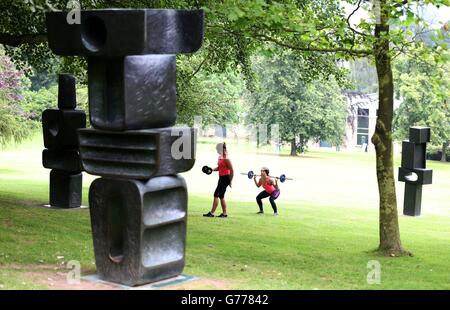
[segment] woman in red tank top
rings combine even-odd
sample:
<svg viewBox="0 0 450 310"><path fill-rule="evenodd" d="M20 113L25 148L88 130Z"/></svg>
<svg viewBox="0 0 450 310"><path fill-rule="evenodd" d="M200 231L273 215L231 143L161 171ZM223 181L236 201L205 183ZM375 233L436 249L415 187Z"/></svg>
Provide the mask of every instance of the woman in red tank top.
<svg viewBox="0 0 450 310"><path fill-rule="evenodd" d="M225 200L225 193L228 186L232 187L232 181L234 174L233 167L228 155L225 143L220 143L216 145L216 149L219 155L217 166L213 171L219 171L219 180L216 189L214 193L213 203L211 211L202 216L209 217L214 217L214 213L216 210L220 199L222 210L222 214L217 217L223 218L227 217L227 204Z"/></svg>
<svg viewBox="0 0 450 310"><path fill-rule="evenodd" d="M269 200L273 209L275 216L278 215L277 208L275 201L278 197L280 193L277 179L272 179L269 175L269 169L266 167L261 167L261 178L256 182L256 176L254 176L254 180L255 184L258 188L262 186L264 189L256 198L256 200L260 210L257 214L264 214L263 208L262 199L269 197Z"/></svg>

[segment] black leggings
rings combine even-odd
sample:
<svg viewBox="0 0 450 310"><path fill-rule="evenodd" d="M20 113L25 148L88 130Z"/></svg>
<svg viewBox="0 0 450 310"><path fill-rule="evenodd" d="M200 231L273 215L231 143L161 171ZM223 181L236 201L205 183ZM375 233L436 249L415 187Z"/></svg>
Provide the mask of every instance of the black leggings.
<svg viewBox="0 0 450 310"><path fill-rule="evenodd" d="M275 201L276 197L275 199L274 195L270 194L266 191L262 191L256 198L257 203L261 212L263 212L263 206L262 199L269 197L270 197L269 200L274 212L277 213L277 207Z"/></svg>

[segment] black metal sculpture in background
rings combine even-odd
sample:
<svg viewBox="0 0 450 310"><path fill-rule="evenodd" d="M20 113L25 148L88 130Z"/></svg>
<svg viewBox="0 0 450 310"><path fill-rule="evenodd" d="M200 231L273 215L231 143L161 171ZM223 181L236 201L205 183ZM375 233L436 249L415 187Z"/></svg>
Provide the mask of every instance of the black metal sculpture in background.
<svg viewBox="0 0 450 310"><path fill-rule="evenodd" d="M77 129L86 127L86 114L80 110L76 110L76 99L75 78L68 74L60 74L58 84L58 109L47 109L42 114L42 120L44 143L45 149L42 154L42 161L45 168L52 169L50 173L50 206L64 208L75 208L81 206L82 190L82 168L78 148Z"/></svg>
<svg viewBox="0 0 450 310"><path fill-rule="evenodd" d="M179 275L184 268L185 260L187 206L187 190L185 180L176 174L191 169L195 160L195 142L196 132L191 128L172 128L176 120L176 60L174 54L194 52L200 48L203 38L203 11L141 9L137 10L107 10L81 11L81 25L68 25L65 12L47 13L47 27L50 48L58 55L82 55L87 57L90 116L91 125L96 129L79 130L80 153L83 167L88 173L103 176L91 184L89 196L92 229L97 272L102 279L135 286ZM188 140L186 145L192 146L187 157L173 157L173 143L180 138Z"/></svg>
<svg viewBox="0 0 450 310"><path fill-rule="evenodd" d="M431 132L429 127L410 127L409 132L409 139L402 142L402 158L401 167L399 167L399 181L405 182L405 189L403 214L411 216L419 216L421 212L422 184L423 185L432 183L432 169L426 169L426 143L430 141L430 136Z"/></svg>

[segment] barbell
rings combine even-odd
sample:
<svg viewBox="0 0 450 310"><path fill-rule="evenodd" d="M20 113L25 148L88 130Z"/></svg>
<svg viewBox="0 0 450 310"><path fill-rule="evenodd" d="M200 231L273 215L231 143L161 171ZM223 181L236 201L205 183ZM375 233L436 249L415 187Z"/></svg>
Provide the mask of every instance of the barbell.
<svg viewBox="0 0 450 310"><path fill-rule="evenodd" d="M281 183L283 183L287 180L293 180L292 178L288 178L284 175L286 174L282 174L278 177L275 177L275 178L280 180ZM255 176L262 176L257 174L256 174L252 171L247 172L249 173L240 173L243 175L247 175L248 179L252 179Z"/></svg>

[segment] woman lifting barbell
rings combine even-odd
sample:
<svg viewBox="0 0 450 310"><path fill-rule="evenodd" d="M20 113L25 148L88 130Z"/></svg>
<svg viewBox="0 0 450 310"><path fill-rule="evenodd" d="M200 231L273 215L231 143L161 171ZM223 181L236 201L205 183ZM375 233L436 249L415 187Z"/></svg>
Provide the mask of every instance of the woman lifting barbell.
<svg viewBox="0 0 450 310"><path fill-rule="evenodd" d="M232 181L234 174L233 167L231 161L228 157L228 153L227 151L225 142L223 143L219 143L216 145L216 149L219 155L218 163L216 168L212 169L212 171L219 171L219 178L217 186L214 195L213 203L211 211L206 214L203 214L203 216L208 217L214 217L214 213L218 207L219 198L222 209L222 213L218 217L224 218L228 217L227 212L227 205L224 197L226 190L228 186L232 187Z"/></svg>
<svg viewBox="0 0 450 310"><path fill-rule="evenodd" d="M277 207L275 201L278 197L280 195L280 191L278 185L278 179L276 178L272 179L269 175L269 169L266 167L261 167L261 178L257 182L255 174L253 178L255 184L258 188L262 186L265 190L257 195L256 200L260 210L257 214L264 214L262 199L269 197L270 203L274 212L274 216L278 216Z"/></svg>

